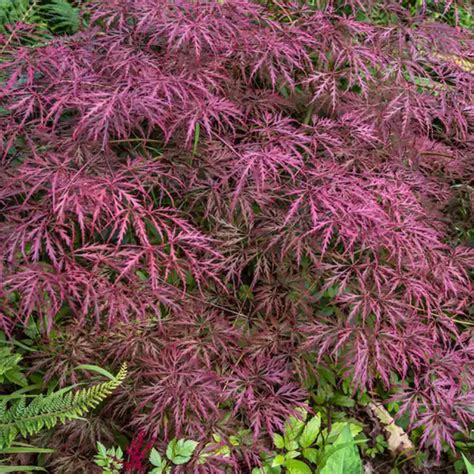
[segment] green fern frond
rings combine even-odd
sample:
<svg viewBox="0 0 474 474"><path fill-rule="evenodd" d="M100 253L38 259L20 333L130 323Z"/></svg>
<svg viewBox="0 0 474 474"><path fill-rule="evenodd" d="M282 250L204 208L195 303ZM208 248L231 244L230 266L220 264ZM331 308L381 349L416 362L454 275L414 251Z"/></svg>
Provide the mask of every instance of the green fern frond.
<svg viewBox="0 0 474 474"><path fill-rule="evenodd" d="M59 391L48 395L38 395L27 405L25 396L15 401L8 407L8 401L0 401L0 449L10 446L19 434L24 437L30 436L45 428L49 429L54 427L57 423L79 418L89 411L93 409L115 390L125 379L127 372L127 368L124 364L114 379L107 382L73 392L71 387Z"/></svg>
<svg viewBox="0 0 474 474"><path fill-rule="evenodd" d="M9 371L18 367L18 364L22 358L21 354L12 353L11 347L0 347L0 376L2 376Z"/></svg>
<svg viewBox="0 0 474 474"><path fill-rule="evenodd" d="M47 30L52 32L71 33L78 31L80 24L80 10L68 0L50 0L40 4L39 0L0 0L0 32L7 33L9 26L18 22L34 24L40 29Z"/></svg>
<svg viewBox="0 0 474 474"><path fill-rule="evenodd" d="M66 0L51 0L48 3L41 6L41 13L47 22L50 29L54 32L60 31L62 32L73 33L79 30L80 24L80 13L79 9Z"/></svg>
<svg viewBox="0 0 474 474"><path fill-rule="evenodd" d="M25 375L22 373L22 369L19 364L22 359L22 354L13 353L11 347L0 347L0 384L7 383L15 384L24 387L28 384Z"/></svg>
<svg viewBox="0 0 474 474"><path fill-rule="evenodd" d="M17 22L30 23L40 23L41 19L38 14L39 7L38 6L38 0L0 0L0 31L4 32L8 29L6 27Z"/></svg>

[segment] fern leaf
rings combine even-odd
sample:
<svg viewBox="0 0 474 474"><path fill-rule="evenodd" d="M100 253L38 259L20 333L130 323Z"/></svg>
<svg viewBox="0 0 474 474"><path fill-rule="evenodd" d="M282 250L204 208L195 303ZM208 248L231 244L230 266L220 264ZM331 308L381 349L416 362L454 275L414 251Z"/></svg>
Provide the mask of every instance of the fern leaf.
<svg viewBox="0 0 474 474"><path fill-rule="evenodd" d="M9 26L18 22L34 24L38 27L44 29L48 29L52 32L74 33L79 29L80 23L80 10L67 0L52 0L40 5L38 0L0 0L0 32L7 32Z"/></svg>
<svg viewBox="0 0 474 474"><path fill-rule="evenodd" d="M43 16L46 19L50 29L55 32L59 31L63 32L72 33L78 31L80 24L80 16L79 9L66 0L52 0L41 7Z"/></svg>
<svg viewBox="0 0 474 474"><path fill-rule="evenodd" d="M0 31L6 31L6 26L14 24L17 22L32 23L39 23L40 19L38 13L37 1L23 0L0 0Z"/></svg>
<svg viewBox="0 0 474 474"><path fill-rule="evenodd" d="M127 373L126 365L123 365L114 379L101 384L79 390L75 392L62 390L49 395L38 395L27 405L24 397L15 401L8 410L6 406L7 402L0 402L0 449L8 447L18 435L25 437L33 435L45 428L50 429L59 422L63 423L69 420L78 418L96 407L116 389L123 381Z"/></svg>
<svg viewBox="0 0 474 474"><path fill-rule="evenodd" d="M16 354L12 353L11 348L7 347L3 347L5 348L0 348L0 376L4 375L4 374L13 369L15 369L22 358L21 354Z"/></svg>

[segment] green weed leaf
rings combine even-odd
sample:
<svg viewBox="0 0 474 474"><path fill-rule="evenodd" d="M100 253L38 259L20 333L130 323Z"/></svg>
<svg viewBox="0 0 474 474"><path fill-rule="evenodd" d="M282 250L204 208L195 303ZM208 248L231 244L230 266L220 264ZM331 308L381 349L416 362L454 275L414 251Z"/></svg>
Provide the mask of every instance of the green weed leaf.
<svg viewBox="0 0 474 474"><path fill-rule="evenodd" d="M273 440L275 447L279 449L283 449L285 445L284 438L279 434L274 434L273 436Z"/></svg>
<svg viewBox="0 0 474 474"><path fill-rule="evenodd" d="M288 473L289 474L312 474L311 468L305 463L302 461L294 459L293 459L286 461L286 465Z"/></svg>
<svg viewBox="0 0 474 474"><path fill-rule="evenodd" d="M166 453L167 456L173 463L178 465L187 463L191 458L198 444L198 442L191 440L180 439L180 440L173 439L168 445Z"/></svg>
<svg viewBox="0 0 474 474"><path fill-rule="evenodd" d="M320 474L361 474L362 470L362 463L350 429L349 424L346 423L344 427L341 431L334 444L334 448L339 448L330 454L323 468L320 470Z"/></svg>
<svg viewBox="0 0 474 474"><path fill-rule="evenodd" d="M110 380L114 380L115 376L110 372L103 368L96 365L87 364L83 364L78 366L73 370L83 370L92 371L104 376Z"/></svg>
<svg viewBox="0 0 474 474"><path fill-rule="evenodd" d="M272 467L276 467L284 464L285 462L285 456L281 455L277 455L273 460L271 465Z"/></svg>
<svg viewBox="0 0 474 474"><path fill-rule="evenodd" d="M317 463L318 455L319 454L317 449L313 448L304 448L302 452L304 458L311 462L312 463Z"/></svg>
<svg viewBox="0 0 474 474"><path fill-rule="evenodd" d="M466 458L464 454L461 453L467 470L467 474L474 474L474 465Z"/></svg>
<svg viewBox="0 0 474 474"><path fill-rule="evenodd" d="M284 436L285 446L287 450L297 449L293 445L295 440L299 437L303 430L305 425L306 411L301 411L301 417L297 418L293 416L289 417L284 426Z"/></svg>
<svg viewBox="0 0 474 474"><path fill-rule="evenodd" d="M158 451L154 448L152 448L152 449L149 456L149 460L152 465L156 467L162 467L163 461L161 456Z"/></svg>
<svg viewBox="0 0 474 474"><path fill-rule="evenodd" d="M321 423L321 419L319 414L315 416L305 425L299 441L300 446L304 448L308 448L310 446L315 442L318 435L320 431Z"/></svg>

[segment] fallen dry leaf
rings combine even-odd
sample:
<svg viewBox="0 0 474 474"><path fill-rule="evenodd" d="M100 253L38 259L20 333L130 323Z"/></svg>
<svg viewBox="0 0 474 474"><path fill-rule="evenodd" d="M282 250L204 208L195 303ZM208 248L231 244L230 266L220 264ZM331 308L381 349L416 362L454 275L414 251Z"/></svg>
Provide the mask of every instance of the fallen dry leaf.
<svg viewBox="0 0 474 474"><path fill-rule="evenodd" d="M413 454L415 450L415 447L404 430L396 424L393 418L390 414L382 405L371 402L368 407L381 422L387 434L388 448L393 455L397 455L402 453L407 454Z"/></svg>

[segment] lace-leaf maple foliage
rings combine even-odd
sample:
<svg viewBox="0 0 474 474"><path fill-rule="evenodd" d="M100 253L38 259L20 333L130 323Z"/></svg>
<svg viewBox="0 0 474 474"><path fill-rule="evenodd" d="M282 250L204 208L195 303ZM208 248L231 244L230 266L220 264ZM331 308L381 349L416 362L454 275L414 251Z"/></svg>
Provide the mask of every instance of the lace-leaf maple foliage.
<svg viewBox="0 0 474 474"><path fill-rule="evenodd" d="M90 26L72 37L61 37L42 47L29 47L12 40L3 43L1 138L2 142L0 247L2 255L1 321L6 330L35 316L52 329L59 311L104 336L98 349L114 362L128 361L131 373L126 388L117 397L112 416L151 433L205 440L214 429L228 436L243 426L252 429L256 440L281 426L290 412L307 398L299 379L313 367L306 354L313 352L321 364L331 359L344 366L360 388L379 382L394 389L415 426L425 427L422 443L438 449L472 421L472 343L455 322L467 318L472 295L473 250L454 236L448 210L473 172L472 39L468 32L403 8L399 2L326 2L321 8L302 2L110 0L89 5ZM255 462L255 450L241 448L235 463ZM321 313L320 295L330 290L332 311ZM390 22L373 21L372 3ZM397 378L413 380L407 386L396 383Z"/></svg>

